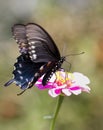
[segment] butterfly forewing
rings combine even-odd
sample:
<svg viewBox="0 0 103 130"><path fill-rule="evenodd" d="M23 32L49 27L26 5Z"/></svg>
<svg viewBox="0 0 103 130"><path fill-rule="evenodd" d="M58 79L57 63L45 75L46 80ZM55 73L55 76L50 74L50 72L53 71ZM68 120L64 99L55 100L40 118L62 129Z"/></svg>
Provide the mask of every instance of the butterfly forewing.
<svg viewBox="0 0 103 130"><path fill-rule="evenodd" d="M27 53L28 49L28 42L26 36L26 30L25 25L21 24L15 24L12 28L12 33L14 38L18 44L19 45L20 53L25 54Z"/></svg>
<svg viewBox="0 0 103 130"><path fill-rule="evenodd" d="M51 61L52 59L52 61L60 59L60 54L57 47L56 46L54 42L47 32L40 26L36 24L30 23L26 25L26 33L29 46L33 48L33 45L35 49L34 50L36 55L40 57L36 59L37 58L33 59L38 62L41 62L41 60L44 61L42 60L47 61Z"/></svg>

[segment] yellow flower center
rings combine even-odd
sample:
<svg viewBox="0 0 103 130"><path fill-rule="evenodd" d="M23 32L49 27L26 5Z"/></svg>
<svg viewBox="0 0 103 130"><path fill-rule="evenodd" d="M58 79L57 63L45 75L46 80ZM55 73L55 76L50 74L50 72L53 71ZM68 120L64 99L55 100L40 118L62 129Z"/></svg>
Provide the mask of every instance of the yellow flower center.
<svg viewBox="0 0 103 130"><path fill-rule="evenodd" d="M60 86L66 84L66 87L70 87L72 84L73 74L65 72L61 72L59 71L57 72L56 73L56 81L55 81L59 87Z"/></svg>

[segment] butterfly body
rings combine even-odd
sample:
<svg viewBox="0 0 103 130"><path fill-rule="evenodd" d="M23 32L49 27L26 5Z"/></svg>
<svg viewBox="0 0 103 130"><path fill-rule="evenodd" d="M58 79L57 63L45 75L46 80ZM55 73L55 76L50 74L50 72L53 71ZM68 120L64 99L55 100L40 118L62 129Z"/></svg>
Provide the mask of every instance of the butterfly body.
<svg viewBox="0 0 103 130"><path fill-rule="evenodd" d="M14 78L9 81L5 84L5 86L9 86L10 84L14 82L17 86L19 86L24 90L28 88L31 88L40 77L44 75L42 83L44 85L46 85L49 80L56 71L60 69L62 64L65 60L65 57L61 57L58 49L55 43L48 33L44 30L41 26L34 23L30 23L26 25L20 24L16 24L12 27L12 31L14 38L19 46L19 50L21 54L17 59L17 61L14 65L15 68L13 72Z"/></svg>
<svg viewBox="0 0 103 130"><path fill-rule="evenodd" d="M57 62L55 64L50 71L47 72L43 79L42 84L45 85L46 85L46 84L50 79L55 72L61 68L61 66L65 60L65 57L61 57L61 59Z"/></svg>

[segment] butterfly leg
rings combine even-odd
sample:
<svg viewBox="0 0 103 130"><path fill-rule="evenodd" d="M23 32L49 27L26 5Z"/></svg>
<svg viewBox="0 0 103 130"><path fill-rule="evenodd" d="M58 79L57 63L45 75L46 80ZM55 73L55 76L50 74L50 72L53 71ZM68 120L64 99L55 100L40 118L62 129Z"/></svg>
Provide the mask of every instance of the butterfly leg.
<svg viewBox="0 0 103 130"><path fill-rule="evenodd" d="M27 89L24 90L17 94L17 96L19 96L23 94Z"/></svg>

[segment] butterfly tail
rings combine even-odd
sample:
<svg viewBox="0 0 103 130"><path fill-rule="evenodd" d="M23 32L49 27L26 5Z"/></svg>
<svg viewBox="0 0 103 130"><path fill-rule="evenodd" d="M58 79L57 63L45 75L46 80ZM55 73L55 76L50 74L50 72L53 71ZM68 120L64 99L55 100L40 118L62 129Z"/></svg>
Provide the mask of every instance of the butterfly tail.
<svg viewBox="0 0 103 130"><path fill-rule="evenodd" d="M14 81L14 79L12 79L10 80L3 85L6 87L13 83Z"/></svg>

